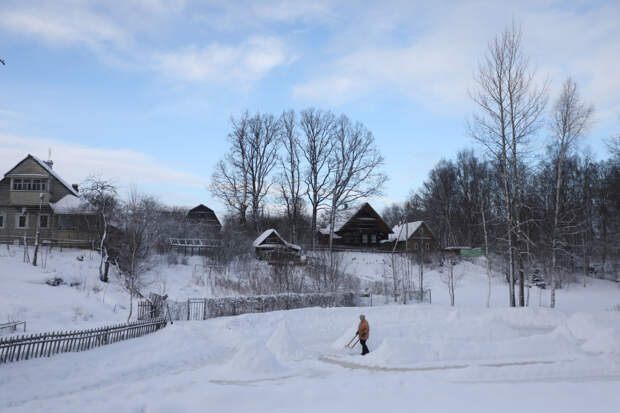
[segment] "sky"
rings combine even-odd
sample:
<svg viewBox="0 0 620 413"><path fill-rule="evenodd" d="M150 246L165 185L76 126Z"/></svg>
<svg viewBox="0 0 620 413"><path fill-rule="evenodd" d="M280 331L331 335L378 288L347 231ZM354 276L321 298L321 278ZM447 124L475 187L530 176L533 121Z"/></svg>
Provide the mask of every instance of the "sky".
<svg viewBox="0 0 620 413"><path fill-rule="evenodd" d="M0 4L0 56L7 64L0 67L0 171L4 173L29 153L47 159L50 148L56 169L67 181L79 183L92 173L112 179L124 194L132 184L170 205L193 206L202 202L223 215L225 207L208 193L207 186L216 163L226 153L230 119L246 110L279 114L284 110L314 107L348 115L371 130L385 159L385 172L390 178L383 195L371 201L379 208L403 200L420 186L438 160L453 158L459 150L477 147L467 134L466 121L476 111L467 91L474 90L473 74L490 40L515 20L523 30L523 47L539 82L549 79L551 102L568 75L576 80L585 101L595 104L594 126L582 142L599 160L609 156L603 141L620 130L620 1L390 1L242 1L140 0L106 1L87 0L23 1L3 0ZM534 141L541 155L549 133L543 129Z"/></svg>

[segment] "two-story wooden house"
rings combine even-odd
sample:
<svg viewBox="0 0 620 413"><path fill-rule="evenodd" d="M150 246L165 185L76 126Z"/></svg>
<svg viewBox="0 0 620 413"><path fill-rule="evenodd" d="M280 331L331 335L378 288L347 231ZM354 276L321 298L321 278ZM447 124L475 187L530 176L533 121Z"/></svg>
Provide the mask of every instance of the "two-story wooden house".
<svg viewBox="0 0 620 413"><path fill-rule="evenodd" d="M70 185L54 171L52 161L43 161L32 155L28 155L6 173L0 181L0 242L22 242L25 236L29 244L33 243L38 230L41 240L77 245L90 245L98 236L98 217L92 207L79 196L77 185Z"/></svg>

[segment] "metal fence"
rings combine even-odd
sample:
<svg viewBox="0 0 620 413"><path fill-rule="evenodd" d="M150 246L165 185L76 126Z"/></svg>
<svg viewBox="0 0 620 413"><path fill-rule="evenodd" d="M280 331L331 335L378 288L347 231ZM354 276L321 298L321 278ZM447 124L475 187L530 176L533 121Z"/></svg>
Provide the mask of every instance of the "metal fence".
<svg viewBox="0 0 620 413"><path fill-rule="evenodd" d="M41 357L48 357L59 353L83 351L96 347L145 335L156 331L166 326L166 320L161 318L152 320L135 322L79 331L69 331L45 333L0 338L0 364L4 363Z"/></svg>
<svg viewBox="0 0 620 413"><path fill-rule="evenodd" d="M226 316L231 316L249 313L258 313L281 310L312 307L353 307L358 305L357 298L354 293L318 293L302 294L291 293L287 294L280 294L256 296L246 296L211 298L189 298L184 301L171 301L161 302L161 308L156 308L152 301L146 300L139 303L139 314L146 317L150 314L168 314L169 320L205 320L211 318Z"/></svg>

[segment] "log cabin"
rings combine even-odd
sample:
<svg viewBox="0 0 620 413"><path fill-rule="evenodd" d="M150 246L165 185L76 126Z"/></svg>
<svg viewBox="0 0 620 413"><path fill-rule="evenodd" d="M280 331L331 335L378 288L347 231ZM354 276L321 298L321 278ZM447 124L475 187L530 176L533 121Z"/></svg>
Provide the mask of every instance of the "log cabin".
<svg viewBox="0 0 620 413"><path fill-rule="evenodd" d="M345 247L377 249L387 240L393 231L377 212L366 202L354 208L346 208L337 212L334 228L333 245L341 247ZM319 245L325 246L329 245L330 229L330 225L320 229L318 235Z"/></svg>

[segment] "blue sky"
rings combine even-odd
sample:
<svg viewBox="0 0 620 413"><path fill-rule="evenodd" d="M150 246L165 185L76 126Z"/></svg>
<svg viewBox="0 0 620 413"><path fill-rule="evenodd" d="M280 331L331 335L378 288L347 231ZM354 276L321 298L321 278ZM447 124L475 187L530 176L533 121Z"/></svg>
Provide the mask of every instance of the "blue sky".
<svg viewBox="0 0 620 413"><path fill-rule="evenodd" d="M285 109L315 107L345 114L364 123L373 132L386 161L386 172L390 178L383 198L374 200L378 207L403 199L421 184L431 167L442 158L451 158L458 150L476 146L467 136L465 122L474 109L467 92L472 86L472 74L489 40L514 19L523 27L523 45L540 80L551 78L551 99L567 75L576 78L584 98L596 106L595 126L584 142L598 158L608 157L603 140L620 130L620 33L618 1L524 1L518 2L475 1L287 2L278 0L217 2L213 1L153 0L97 1L92 0L22 1L4 0L0 5L0 56L8 64L0 69L0 169L7 170L28 152L45 158L50 147L57 169L68 181L79 182L92 172L112 177L124 192L130 184L158 195L163 202L176 205L209 204L221 214L224 208L205 190L214 166L226 151L230 117L244 110L278 113ZM534 142L541 149L547 141L544 130Z"/></svg>

